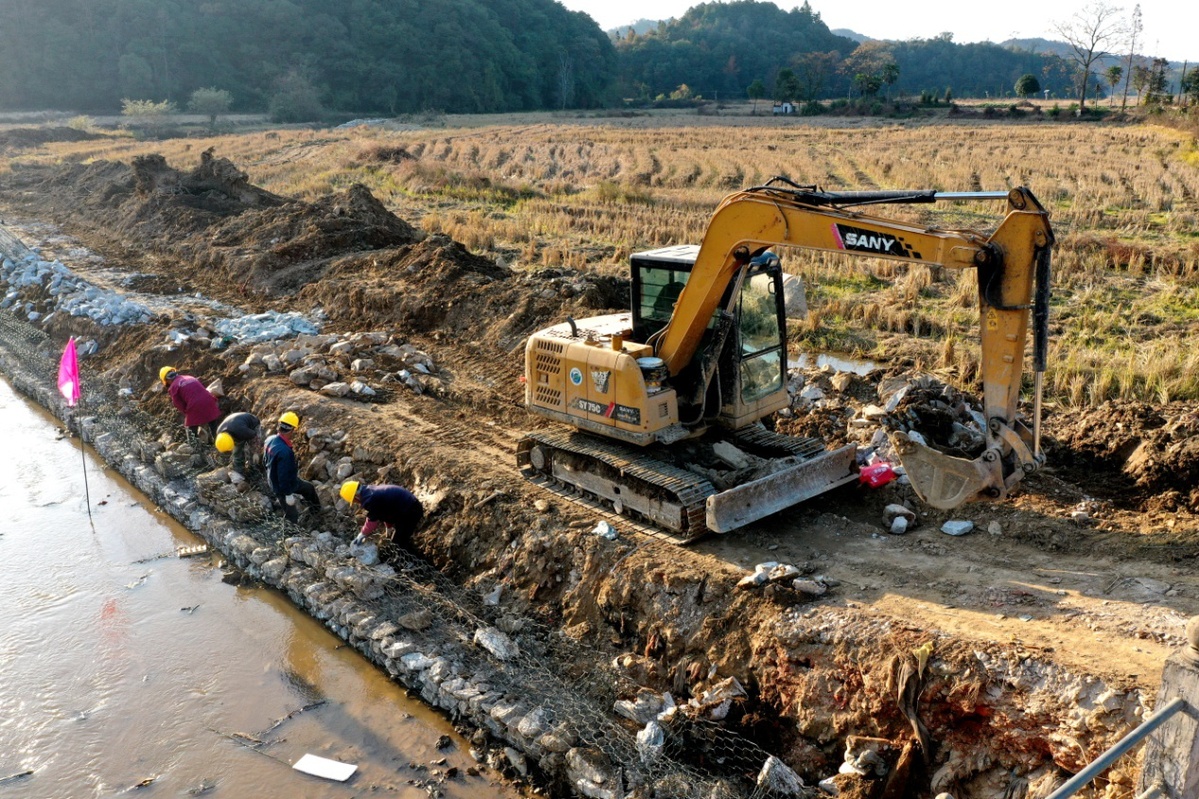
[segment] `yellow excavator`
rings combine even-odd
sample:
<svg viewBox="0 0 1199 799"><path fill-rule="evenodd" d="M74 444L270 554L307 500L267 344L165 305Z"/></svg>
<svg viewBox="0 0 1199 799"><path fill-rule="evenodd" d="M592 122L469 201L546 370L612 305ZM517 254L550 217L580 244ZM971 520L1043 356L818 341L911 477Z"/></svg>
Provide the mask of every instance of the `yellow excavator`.
<svg viewBox="0 0 1199 799"><path fill-rule="evenodd" d="M685 543L711 532L726 533L858 478L854 444L828 451L821 440L786 436L770 431L760 421L790 405L782 268L771 248L779 245L978 272L985 450L974 460L950 455L929 447L919 435L893 431L890 439L920 499L936 508L949 509L975 499L998 499L1044 462L1040 446L1041 392L1047 351L1050 259L1054 239L1047 212L1026 187L1004 192L879 191L832 192L779 179L728 195L714 212L701 244L668 247L632 255L631 311L560 323L529 336L525 354L526 408L570 427L529 433L518 443L518 465L529 479L569 490L665 531ZM1006 200L1007 212L993 233L926 227L872 215L862 209L884 204ZM1031 430L1016 417L1030 320L1033 328L1034 418Z"/></svg>

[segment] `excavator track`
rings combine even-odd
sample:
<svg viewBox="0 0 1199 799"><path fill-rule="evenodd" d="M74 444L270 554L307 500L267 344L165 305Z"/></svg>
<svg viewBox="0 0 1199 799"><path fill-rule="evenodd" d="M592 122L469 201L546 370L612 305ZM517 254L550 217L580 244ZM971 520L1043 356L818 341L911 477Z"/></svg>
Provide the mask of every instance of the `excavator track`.
<svg viewBox="0 0 1199 799"><path fill-rule="evenodd" d="M711 483L700 476L614 442L576 432L562 431L532 433L525 436L518 445L517 460L522 473L527 479L563 497L617 520L617 527L633 527L646 535L680 544L694 542L709 532L705 522L707 497L717 492Z"/></svg>
<svg viewBox="0 0 1199 799"><path fill-rule="evenodd" d="M825 451L825 443L822 439L810 437L793 437L769 431L761 423L739 429L731 436L733 443L752 452L796 456L811 459Z"/></svg>

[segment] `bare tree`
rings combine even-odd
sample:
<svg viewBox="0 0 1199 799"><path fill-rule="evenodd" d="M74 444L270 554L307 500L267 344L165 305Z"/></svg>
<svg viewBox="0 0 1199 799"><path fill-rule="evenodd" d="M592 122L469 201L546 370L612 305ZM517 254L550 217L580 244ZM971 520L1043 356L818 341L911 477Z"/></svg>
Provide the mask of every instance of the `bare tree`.
<svg viewBox="0 0 1199 799"><path fill-rule="evenodd" d="M1125 79L1122 103L1122 112L1126 107L1129 85L1133 72L1133 62L1135 55L1137 38L1143 27L1141 10L1139 3L1134 7L1129 25L1129 52L1127 66L1124 72Z"/></svg>
<svg viewBox="0 0 1199 799"><path fill-rule="evenodd" d="M1108 4L1103 0L1094 0L1067 20L1054 23L1054 29L1070 47L1071 51L1069 58L1076 66L1081 77L1078 82L1080 112L1085 109L1086 94L1092 67L1099 59L1108 54L1105 48L1109 43L1119 39L1125 32L1125 23L1120 15L1122 8Z"/></svg>
<svg viewBox="0 0 1199 799"><path fill-rule="evenodd" d="M557 75L558 91L561 107L564 111L574 100L575 82L573 59L570 52L563 50L559 55L558 71Z"/></svg>

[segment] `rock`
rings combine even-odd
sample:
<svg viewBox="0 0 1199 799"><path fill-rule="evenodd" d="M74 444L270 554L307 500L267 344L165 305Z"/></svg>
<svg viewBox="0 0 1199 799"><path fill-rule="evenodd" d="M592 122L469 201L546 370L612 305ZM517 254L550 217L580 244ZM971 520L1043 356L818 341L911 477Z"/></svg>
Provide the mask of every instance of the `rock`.
<svg viewBox="0 0 1199 799"><path fill-rule="evenodd" d="M502 632L494 628L486 627L479 627L475 632L473 640L475 644L483 648L494 657L502 661L507 661L519 656L520 650L516 643Z"/></svg>
<svg viewBox="0 0 1199 799"><path fill-rule="evenodd" d="M320 388L319 392L325 396L340 397L346 397L351 391L351 386L347 383L338 381L325 384Z"/></svg>
<svg viewBox="0 0 1199 799"><path fill-rule="evenodd" d="M636 735L638 753L642 762L647 765L654 763L660 758L665 742L665 734L661 726L655 721L650 720Z"/></svg>
<svg viewBox="0 0 1199 799"><path fill-rule="evenodd" d="M540 513L546 513L550 508L550 504L547 500L543 499L537 499L534 503L534 508Z"/></svg>
<svg viewBox="0 0 1199 799"><path fill-rule="evenodd" d="M801 572L799 568L791 564L779 564L770 570L767 575L770 582L783 582L800 576Z"/></svg>
<svg viewBox="0 0 1199 799"><path fill-rule="evenodd" d="M897 516L892 520L889 532L893 535L905 535L909 527L909 522L907 518L903 516Z"/></svg>
<svg viewBox="0 0 1199 799"><path fill-rule="evenodd" d="M941 528L942 532L952 536L962 536L971 532L974 528L974 522L966 520L951 520L944 523Z"/></svg>
<svg viewBox="0 0 1199 799"><path fill-rule="evenodd" d="M806 293L804 283L800 277L790 274L783 274L783 283L784 308L787 319L805 319L807 315Z"/></svg>
<svg viewBox="0 0 1199 799"><path fill-rule="evenodd" d="M813 385L808 385L799 394L799 398L809 403L814 403L825 398L825 391Z"/></svg>
<svg viewBox="0 0 1199 799"><path fill-rule="evenodd" d="M430 611L422 609L405 614L396 620L398 624L406 629L413 631L421 631L429 628L432 624L433 619Z"/></svg>
<svg viewBox="0 0 1199 799"><path fill-rule="evenodd" d="M823 792L832 796L839 796L839 789L836 783L836 777L828 777L818 783L818 786Z"/></svg>
<svg viewBox="0 0 1199 799"><path fill-rule="evenodd" d="M916 513L902 504L892 503L885 506L883 513L886 523L890 524L895 518L900 517L905 518L908 522L910 526L914 527L917 520Z"/></svg>
<svg viewBox="0 0 1199 799"><path fill-rule="evenodd" d="M313 370L308 367L301 367L292 371L288 376L293 383L299 386L307 386L313 379L315 375Z"/></svg>
<svg viewBox="0 0 1199 799"><path fill-rule="evenodd" d="M818 581L810 579L802 579L797 579L792 582L792 588L798 592L817 597L822 596L827 592L827 587L822 583Z"/></svg>
<svg viewBox="0 0 1199 799"><path fill-rule="evenodd" d="M844 392L851 386L853 379L853 375L847 372L838 372L830 378L830 383L833 389L839 392Z"/></svg>
<svg viewBox="0 0 1199 799"><path fill-rule="evenodd" d="M514 770L522 777L527 777L528 773L528 766L525 756L517 750L511 747L504 747L504 753L505 757Z"/></svg>
<svg viewBox="0 0 1199 799"><path fill-rule="evenodd" d="M996 521L992 521L988 524L987 529L988 533L993 536L1001 536L1003 533L1002 527L1000 523Z"/></svg>
<svg viewBox="0 0 1199 799"><path fill-rule="evenodd" d="M352 372L360 372L365 371L374 367L374 360L367 358L359 358L352 361L350 367Z"/></svg>
<svg viewBox="0 0 1199 799"><path fill-rule="evenodd" d="M608 521L599 521L592 531L592 534L608 540L616 540L618 535L614 527Z"/></svg>
<svg viewBox="0 0 1199 799"><path fill-rule="evenodd" d="M862 408L861 414L865 419L876 422L887 415L886 409L873 404L868 404Z"/></svg>
<svg viewBox="0 0 1199 799"><path fill-rule="evenodd" d="M770 755L763 765L756 779L757 786L769 795L787 797L799 797L803 795L805 785L802 778L775 756Z"/></svg>

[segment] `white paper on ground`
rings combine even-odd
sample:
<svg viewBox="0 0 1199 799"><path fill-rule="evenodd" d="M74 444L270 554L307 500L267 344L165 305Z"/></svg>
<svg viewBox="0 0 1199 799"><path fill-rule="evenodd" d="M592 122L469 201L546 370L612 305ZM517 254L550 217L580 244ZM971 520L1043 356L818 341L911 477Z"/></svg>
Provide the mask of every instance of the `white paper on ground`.
<svg viewBox="0 0 1199 799"><path fill-rule="evenodd" d="M310 754L306 754L293 765L294 769L316 776L338 781L345 781L357 770L357 765L344 763Z"/></svg>

